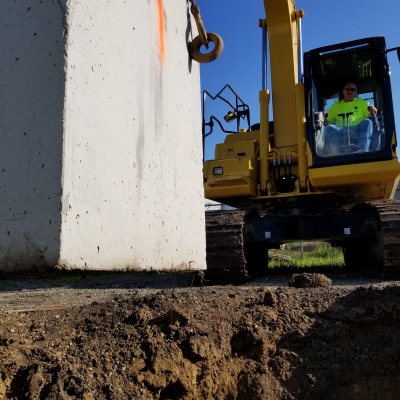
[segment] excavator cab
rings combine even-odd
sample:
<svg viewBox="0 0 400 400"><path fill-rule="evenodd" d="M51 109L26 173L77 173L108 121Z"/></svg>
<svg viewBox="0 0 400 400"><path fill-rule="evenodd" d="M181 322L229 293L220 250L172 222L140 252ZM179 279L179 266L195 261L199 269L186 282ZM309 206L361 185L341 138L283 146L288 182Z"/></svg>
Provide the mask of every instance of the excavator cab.
<svg viewBox="0 0 400 400"><path fill-rule="evenodd" d="M305 102L306 107L307 135L312 160L311 167L349 164L392 159L396 148L396 139L389 68L386 53L385 37L373 37L319 48L306 52L304 56L305 73L304 80L306 97ZM378 112L356 130L349 128L349 113L342 115L343 119L333 131L336 136L337 146L333 149L330 142L330 135L333 129L328 126L326 118L328 112L333 103L339 100L340 91L347 82L354 82L357 87L357 97L363 98L366 102L376 107ZM361 147L359 136L366 137Z"/></svg>

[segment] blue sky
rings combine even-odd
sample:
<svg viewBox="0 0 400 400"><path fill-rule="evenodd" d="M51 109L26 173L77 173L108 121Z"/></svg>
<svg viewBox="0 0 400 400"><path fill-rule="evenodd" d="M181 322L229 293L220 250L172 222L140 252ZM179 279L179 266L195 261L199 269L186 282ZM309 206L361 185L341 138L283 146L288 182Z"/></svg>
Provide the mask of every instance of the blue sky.
<svg viewBox="0 0 400 400"><path fill-rule="evenodd" d="M212 94L216 93L228 82L244 101L251 107L252 123L258 122L258 92L261 87L261 31L258 25L258 20L265 17L263 0L197 0L207 32L217 32L224 39L224 51L216 61L201 66L201 86ZM378 2L370 0L337 0L333 1L319 0L312 1L296 0L296 8L304 10L305 16L302 22L304 51L331 44L367 37L384 35L386 39L387 48L400 46L400 23L398 19L400 12L400 0L382 0ZM394 51L388 56L391 68L392 88L396 118L397 135L400 140L400 64ZM206 158L213 158L214 144L222 141L224 137L214 133L206 142ZM216 106L209 103L210 110Z"/></svg>

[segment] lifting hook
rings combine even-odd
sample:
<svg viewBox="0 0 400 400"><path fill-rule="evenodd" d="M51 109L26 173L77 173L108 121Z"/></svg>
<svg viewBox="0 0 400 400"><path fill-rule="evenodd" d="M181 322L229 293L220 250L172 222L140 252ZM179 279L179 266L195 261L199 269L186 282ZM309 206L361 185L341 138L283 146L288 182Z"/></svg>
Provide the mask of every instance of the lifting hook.
<svg viewBox="0 0 400 400"><path fill-rule="evenodd" d="M212 61L219 57L222 52L223 48L223 41L221 37L216 33L206 32L201 16L199 6L195 2L195 0L190 0L191 4L192 4L190 9L196 23L199 35L191 42L189 42L188 46L188 50L191 57L196 61L200 63L207 63ZM202 45L208 50L209 48L209 42L213 43L214 47L210 52L206 53L199 52Z"/></svg>

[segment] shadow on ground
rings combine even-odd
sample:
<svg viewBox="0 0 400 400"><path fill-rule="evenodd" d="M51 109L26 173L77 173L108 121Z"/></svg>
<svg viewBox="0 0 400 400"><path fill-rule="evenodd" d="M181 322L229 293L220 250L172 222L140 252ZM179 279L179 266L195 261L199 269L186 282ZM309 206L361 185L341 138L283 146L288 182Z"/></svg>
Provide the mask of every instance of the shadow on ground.
<svg viewBox="0 0 400 400"><path fill-rule="evenodd" d="M0 275L0 292L9 291L62 288L75 289L130 289L139 288L168 289L172 288L187 287L193 285L194 278L196 274L195 272L176 272L172 273L156 272L67 272L47 272L42 273L9 275Z"/></svg>
<svg viewBox="0 0 400 400"><path fill-rule="evenodd" d="M276 353L268 363L287 391L296 399L310 399L387 400L400 398L400 286L389 286L384 288L360 287L339 299L323 312L305 312L305 316L314 320L312 327L305 332L298 330L282 337L279 342ZM288 363L288 355L292 355L290 365Z"/></svg>

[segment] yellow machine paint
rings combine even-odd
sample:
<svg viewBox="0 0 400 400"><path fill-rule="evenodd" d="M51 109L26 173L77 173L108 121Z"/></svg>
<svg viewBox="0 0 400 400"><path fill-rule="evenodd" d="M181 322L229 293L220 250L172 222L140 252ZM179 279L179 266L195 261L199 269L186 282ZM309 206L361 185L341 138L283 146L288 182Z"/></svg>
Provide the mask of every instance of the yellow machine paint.
<svg viewBox="0 0 400 400"><path fill-rule="evenodd" d="M307 140L304 84L298 81L298 63L299 21L304 15L302 11L296 10L293 1L265 1L264 5L267 18L261 24L268 27L271 72L273 113L273 132L270 132L269 112L270 92L264 89L259 92L260 112L260 128L255 131L244 131L226 136L224 143L216 145L214 160L206 161L204 165L204 181L205 197L234 205L237 198L250 198L254 202L283 197L287 198L290 193L281 193L275 185L271 167L283 173L284 165L290 164L296 180L291 193L297 196L314 194L335 193L347 196L349 201L360 200L364 201L390 198L397 178L400 173L400 165L397 160L396 147L392 145L392 159L388 160L352 163L314 167L309 144ZM391 141L395 143L395 132Z"/></svg>
<svg viewBox="0 0 400 400"><path fill-rule="evenodd" d="M242 132L237 134L228 135L224 143L216 145L215 154L215 160L206 162L204 166L204 174L209 177L205 183L205 187L206 197L216 199L231 197L253 197L257 196L257 181L259 170L259 164L258 160L260 152L260 146L259 133L251 132Z"/></svg>
<svg viewBox="0 0 400 400"><path fill-rule="evenodd" d="M216 123L226 135L223 143L216 144L214 159L204 162L204 183L205 197L233 207L233 210L206 211L207 270L211 277L222 276L223 280L254 274L265 274L268 267L268 251L288 242L299 241L323 241L342 249L346 267L362 270L378 270L386 274L400 274L400 202L390 201L398 184L400 169L398 159L389 65L387 53L396 49L400 62L400 48L386 49L385 37L377 36L333 44L302 52L301 31L302 10L296 10L293 0L264 0L266 19L259 21L262 32L262 84L259 92L260 122L251 125L249 108L228 83L215 95L203 90L202 124L203 142L211 134ZM357 96L365 99L348 105L343 113L336 115L343 119L341 126L327 123L327 115L331 106L340 99L344 86L349 81L357 86ZM236 121L236 130L231 130L206 108L207 98L224 102L229 108L224 118L226 124ZM350 128L349 117L360 110L355 107L364 106L377 115L370 115L358 125ZM375 108L367 107L367 100L371 100ZM269 68L266 60L269 43ZM269 71L271 87L267 87Z"/></svg>

